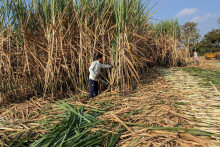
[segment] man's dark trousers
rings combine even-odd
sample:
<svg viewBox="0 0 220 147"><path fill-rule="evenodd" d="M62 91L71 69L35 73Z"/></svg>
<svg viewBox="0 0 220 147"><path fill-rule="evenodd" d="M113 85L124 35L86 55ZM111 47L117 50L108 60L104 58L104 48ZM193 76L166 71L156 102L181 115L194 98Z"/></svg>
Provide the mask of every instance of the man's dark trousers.
<svg viewBox="0 0 220 147"><path fill-rule="evenodd" d="M95 97L98 95L98 81L96 81L89 79L90 91L90 98ZM94 92L94 97L93 95Z"/></svg>

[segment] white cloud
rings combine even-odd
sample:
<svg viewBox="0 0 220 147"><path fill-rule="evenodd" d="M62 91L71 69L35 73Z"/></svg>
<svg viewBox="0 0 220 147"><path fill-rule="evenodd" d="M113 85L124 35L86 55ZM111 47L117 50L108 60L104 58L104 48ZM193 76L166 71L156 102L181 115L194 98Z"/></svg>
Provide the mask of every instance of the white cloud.
<svg viewBox="0 0 220 147"><path fill-rule="evenodd" d="M196 16L192 18L191 21L194 22L199 22L203 19L202 18L201 16Z"/></svg>
<svg viewBox="0 0 220 147"><path fill-rule="evenodd" d="M191 21L195 22L199 23L197 22L202 22L210 19L215 17L217 15L212 13L208 13L203 16L196 16L191 19Z"/></svg>
<svg viewBox="0 0 220 147"><path fill-rule="evenodd" d="M176 14L176 17L182 17L183 16L195 14L197 12L197 8L184 8L184 9L180 11L180 12Z"/></svg>

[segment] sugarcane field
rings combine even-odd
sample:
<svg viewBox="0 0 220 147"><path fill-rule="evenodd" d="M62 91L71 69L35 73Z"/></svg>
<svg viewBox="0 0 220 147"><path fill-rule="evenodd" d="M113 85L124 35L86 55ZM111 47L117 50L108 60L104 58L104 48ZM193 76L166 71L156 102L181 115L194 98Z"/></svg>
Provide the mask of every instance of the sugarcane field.
<svg viewBox="0 0 220 147"><path fill-rule="evenodd" d="M189 0L180 1L146 0L0 0L0 147L7 147L153 147L220 147L220 21L219 0L208 1L204 0L197 2Z"/></svg>

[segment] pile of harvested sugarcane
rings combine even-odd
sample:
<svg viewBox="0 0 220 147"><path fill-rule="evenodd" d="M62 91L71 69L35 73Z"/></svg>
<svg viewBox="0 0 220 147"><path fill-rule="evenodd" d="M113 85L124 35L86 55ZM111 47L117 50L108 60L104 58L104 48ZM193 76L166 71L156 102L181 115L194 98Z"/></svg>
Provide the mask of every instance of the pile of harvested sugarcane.
<svg viewBox="0 0 220 147"><path fill-rule="evenodd" d="M9 120L10 124L5 124L0 127L1 136L5 144L9 142L13 138L15 138L13 145L21 143L24 144L30 144L33 146L86 146L158 146L203 146L218 145L220 136L211 132L201 130L195 127L195 123L207 124L194 116L193 112L189 115L184 115L183 111L180 106L184 105L186 110L191 112L191 108L189 104L180 101L185 97L177 90L170 91L172 86L159 74L150 74L137 88L133 93L126 97L118 95L117 93L103 93L98 97L87 102L81 103L85 96L78 96L68 99L55 102L47 102L42 99L32 99L19 108L20 105L14 105L0 114Z"/></svg>

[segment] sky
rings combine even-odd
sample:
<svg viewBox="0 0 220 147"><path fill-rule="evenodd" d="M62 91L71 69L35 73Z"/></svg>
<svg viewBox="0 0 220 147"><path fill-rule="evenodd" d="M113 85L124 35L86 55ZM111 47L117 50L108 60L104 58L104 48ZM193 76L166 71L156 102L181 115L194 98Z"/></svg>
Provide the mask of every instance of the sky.
<svg viewBox="0 0 220 147"><path fill-rule="evenodd" d="M152 12L158 11L152 16L154 21L155 20L164 20L168 19L177 18L182 26L184 24L188 21L192 21L198 23L197 27L200 31L200 33L202 36L213 29L220 29L220 27L218 23L217 24L217 20L220 16L220 0L151 0L150 6L157 2L157 3L153 9ZM148 0L143 0L146 1Z"/></svg>

